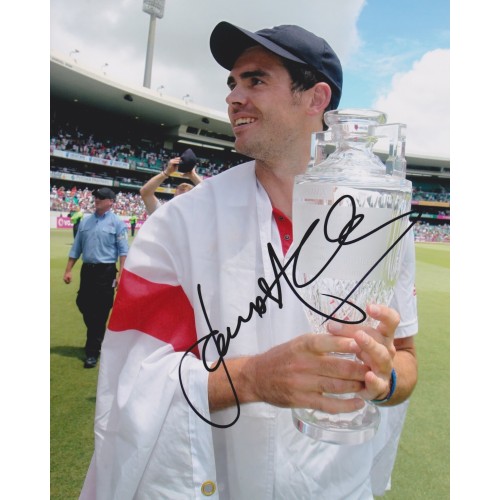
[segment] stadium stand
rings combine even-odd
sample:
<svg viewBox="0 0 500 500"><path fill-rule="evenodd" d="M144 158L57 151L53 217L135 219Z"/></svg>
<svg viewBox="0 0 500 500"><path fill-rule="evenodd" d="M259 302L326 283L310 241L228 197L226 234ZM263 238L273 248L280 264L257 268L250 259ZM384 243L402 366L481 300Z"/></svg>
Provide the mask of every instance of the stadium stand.
<svg viewBox="0 0 500 500"><path fill-rule="evenodd" d="M50 184L50 213L68 214L77 204L84 213L93 211L92 191L99 187L110 187L118 194L114 211L124 218L136 215L143 221L147 216L139 191L140 187L165 167L169 158L179 156L187 147L192 148L199 160L197 171L202 178L216 175L246 160L233 149L234 141L229 121L211 114L209 110L162 99L149 89L129 89L51 56ZM413 182L412 210L422 218L415 226L416 241L450 242L450 168L448 159L410 156L407 160L407 178ZM169 178L156 192L157 199L165 203L174 196L176 186L187 180L180 174ZM132 101L124 99L124 95L132 95Z"/></svg>

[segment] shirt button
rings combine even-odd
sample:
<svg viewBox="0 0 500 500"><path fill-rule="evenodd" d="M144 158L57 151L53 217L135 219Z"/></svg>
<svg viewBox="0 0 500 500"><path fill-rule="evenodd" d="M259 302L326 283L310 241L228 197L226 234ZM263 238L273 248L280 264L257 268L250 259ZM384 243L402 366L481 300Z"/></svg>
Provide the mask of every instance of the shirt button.
<svg viewBox="0 0 500 500"><path fill-rule="evenodd" d="M201 486L201 491L204 496L210 496L214 494L216 490L216 486L214 482L212 481L205 481Z"/></svg>
<svg viewBox="0 0 500 500"><path fill-rule="evenodd" d="M290 240L290 235L286 234L285 236L284 234L284 238L286 241Z"/></svg>
<svg viewBox="0 0 500 500"><path fill-rule="evenodd" d="M279 216L278 218L280 221L284 220L284 217L283 216Z"/></svg>

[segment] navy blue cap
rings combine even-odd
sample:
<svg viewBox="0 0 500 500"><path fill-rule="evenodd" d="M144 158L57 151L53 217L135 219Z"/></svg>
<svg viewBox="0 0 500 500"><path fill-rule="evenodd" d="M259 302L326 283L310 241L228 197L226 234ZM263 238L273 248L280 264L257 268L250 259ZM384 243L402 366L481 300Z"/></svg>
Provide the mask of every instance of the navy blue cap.
<svg viewBox="0 0 500 500"><path fill-rule="evenodd" d="M114 192L109 188L105 187L94 190L93 193L94 197L95 197L102 200L106 199L110 199L115 200L116 196Z"/></svg>
<svg viewBox="0 0 500 500"><path fill-rule="evenodd" d="M248 48L257 44L263 47L277 55L289 60L306 65L322 74L332 89L332 97L328 109L337 109L340 100L342 89L343 74L340 61L330 45L322 38L296 25L284 25L263 29L254 33L223 21L214 28L210 38L210 49L217 62L226 69L231 70L238 57Z"/></svg>

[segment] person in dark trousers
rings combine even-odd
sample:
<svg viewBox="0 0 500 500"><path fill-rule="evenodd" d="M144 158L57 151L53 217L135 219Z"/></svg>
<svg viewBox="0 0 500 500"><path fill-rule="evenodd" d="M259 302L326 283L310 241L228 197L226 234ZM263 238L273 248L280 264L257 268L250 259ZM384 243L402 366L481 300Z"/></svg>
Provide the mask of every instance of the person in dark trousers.
<svg viewBox="0 0 500 500"><path fill-rule="evenodd" d="M71 222L73 226L73 237L76 238L76 233L77 235L79 225L84 215L81 211L79 206L76 206L68 215L68 217L70 217Z"/></svg>
<svg viewBox="0 0 500 500"><path fill-rule="evenodd" d="M77 296L76 303L83 316L87 331L84 368L94 368L97 364L106 327L107 320L114 301L115 292L128 250L128 235L126 226L122 220L111 211L116 195L110 188L101 188L94 191L95 207L95 213L83 218L71 249L63 279L67 285L72 282L72 269L81 255L83 262L81 269L80 286ZM120 269L117 275L116 261L120 260Z"/></svg>
<svg viewBox="0 0 500 500"><path fill-rule="evenodd" d="M131 229L131 236L134 237L135 235L135 230L138 218L134 213L129 219L129 221Z"/></svg>

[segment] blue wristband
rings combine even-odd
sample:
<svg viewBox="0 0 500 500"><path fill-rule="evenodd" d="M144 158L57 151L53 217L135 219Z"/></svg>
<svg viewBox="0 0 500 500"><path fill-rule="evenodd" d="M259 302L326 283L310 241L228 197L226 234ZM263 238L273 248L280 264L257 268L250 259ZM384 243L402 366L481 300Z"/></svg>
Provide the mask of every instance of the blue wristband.
<svg viewBox="0 0 500 500"><path fill-rule="evenodd" d="M395 369L393 367L391 374L390 384L390 388L389 392L385 398L383 399L376 399L370 401L375 404L380 404L388 402L393 395L395 391L397 382L397 378Z"/></svg>

